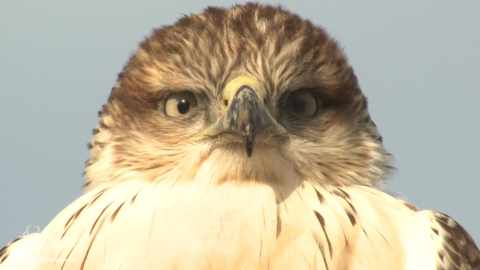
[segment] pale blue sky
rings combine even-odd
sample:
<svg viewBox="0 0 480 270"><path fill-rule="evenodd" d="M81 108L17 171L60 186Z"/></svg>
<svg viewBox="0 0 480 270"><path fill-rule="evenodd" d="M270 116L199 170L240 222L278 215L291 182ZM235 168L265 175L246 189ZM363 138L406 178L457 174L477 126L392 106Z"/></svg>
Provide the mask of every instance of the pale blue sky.
<svg viewBox="0 0 480 270"><path fill-rule="evenodd" d="M53 217L81 194L83 164L87 157L86 144L97 121L97 112L108 96L118 74L136 47L155 27L171 24L183 14L197 13L209 5L230 6L234 1L1 1L0 6L0 217L0 246L21 235L28 225L44 228ZM421 208L439 210L453 217L468 230L475 240L480 244L480 75L480 2L476 1L398 1L393 4L382 1L341 1L267 2L283 6L325 28L344 48L357 75L364 93L368 96L371 115L382 133L386 147L395 155L398 171L388 183L387 189L396 192Z"/></svg>

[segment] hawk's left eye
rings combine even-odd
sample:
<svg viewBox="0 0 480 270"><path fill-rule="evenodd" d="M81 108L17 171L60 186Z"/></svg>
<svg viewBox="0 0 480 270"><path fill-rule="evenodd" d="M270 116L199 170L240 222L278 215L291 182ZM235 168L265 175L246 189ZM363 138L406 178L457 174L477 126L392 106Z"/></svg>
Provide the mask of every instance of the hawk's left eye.
<svg viewBox="0 0 480 270"><path fill-rule="evenodd" d="M184 92L182 93L174 93L169 96L168 97L165 102L165 112L167 116L174 117L180 117L185 115L189 113L196 105L196 100L192 93Z"/></svg>
<svg viewBox="0 0 480 270"><path fill-rule="evenodd" d="M287 107L294 113L301 116L306 117L310 117L316 114L317 108L317 100L310 90L298 90L290 95L287 101Z"/></svg>

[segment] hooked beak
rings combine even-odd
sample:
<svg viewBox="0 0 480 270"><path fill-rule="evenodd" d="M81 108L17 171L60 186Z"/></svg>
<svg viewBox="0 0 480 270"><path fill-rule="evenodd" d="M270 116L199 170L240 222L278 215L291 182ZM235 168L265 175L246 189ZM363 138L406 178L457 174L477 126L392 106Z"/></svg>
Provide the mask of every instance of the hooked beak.
<svg viewBox="0 0 480 270"><path fill-rule="evenodd" d="M222 133L229 133L237 136L241 136L245 144L246 152L248 157L252 157L254 143L258 134L263 132L272 133L287 133L285 129L278 124L270 114L265 106L266 98L266 92L263 86L257 80L247 77L237 77L228 83L223 92L222 115L220 119L201 133L199 137L220 135Z"/></svg>

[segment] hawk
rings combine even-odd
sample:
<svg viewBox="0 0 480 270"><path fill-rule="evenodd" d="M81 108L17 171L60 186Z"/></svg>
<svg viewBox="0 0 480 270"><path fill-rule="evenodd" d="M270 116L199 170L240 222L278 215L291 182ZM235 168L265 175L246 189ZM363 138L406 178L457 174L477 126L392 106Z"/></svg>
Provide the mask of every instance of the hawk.
<svg viewBox="0 0 480 270"><path fill-rule="evenodd" d="M379 189L391 170L392 155L385 150L380 135L368 112L367 103L353 70L339 46L324 30L279 7L249 3L228 9L209 7L201 14L182 17L173 25L160 28L141 44L121 73L108 99L99 114L99 123L94 129L85 170L85 193L60 213L41 233L26 235L6 246L0 253L0 269L356 269L480 269L480 251L468 233L449 216L435 211L422 210Z"/></svg>

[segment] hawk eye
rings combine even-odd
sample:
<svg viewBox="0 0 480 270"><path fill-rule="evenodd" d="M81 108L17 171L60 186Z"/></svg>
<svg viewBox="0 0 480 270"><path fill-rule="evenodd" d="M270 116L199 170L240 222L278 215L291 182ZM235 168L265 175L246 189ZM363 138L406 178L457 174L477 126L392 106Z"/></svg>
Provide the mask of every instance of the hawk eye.
<svg viewBox="0 0 480 270"><path fill-rule="evenodd" d="M315 96L308 90L298 90L290 95L287 101L287 107L295 114L305 117L311 117L316 113L317 109L317 100Z"/></svg>
<svg viewBox="0 0 480 270"><path fill-rule="evenodd" d="M180 93L174 93L169 96L168 97L165 102L165 113L169 116L174 118L183 116L187 114L192 111L192 110L196 105L196 100L192 93L185 92Z"/></svg>

